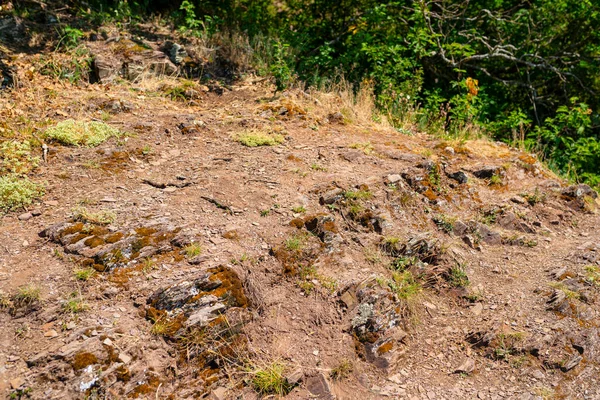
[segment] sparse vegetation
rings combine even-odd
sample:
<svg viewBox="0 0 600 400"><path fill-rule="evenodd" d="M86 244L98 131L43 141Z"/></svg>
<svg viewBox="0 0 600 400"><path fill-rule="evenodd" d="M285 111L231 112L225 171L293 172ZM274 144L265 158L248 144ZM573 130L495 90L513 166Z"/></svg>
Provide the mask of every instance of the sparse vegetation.
<svg viewBox="0 0 600 400"><path fill-rule="evenodd" d="M353 365L351 361L347 359L343 359L336 367L331 370L330 375L331 379L335 381L342 380L349 376L353 369Z"/></svg>
<svg viewBox="0 0 600 400"><path fill-rule="evenodd" d="M541 192L538 188L536 188L533 193L528 193L526 192L521 194L521 198L522 197L527 201L529 205L534 206L539 203L541 203L545 202L547 197L546 193Z"/></svg>
<svg viewBox="0 0 600 400"><path fill-rule="evenodd" d="M292 208L292 211L295 213L304 213L306 212L306 208L303 206L296 206Z"/></svg>
<svg viewBox="0 0 600 400"><path fill-rule="evenodd" d="M25 286L19 287L16 294L12 298L12 303L17 307L22 307L29 306L41 300L41 290L38 286L31 284Z"/></svg>
<svg viewBox="0 0 600 400"><path fill-rule="evenodd" d="M4 212L13 211L27 206L33 203L34 200L43 196L45 192L43 185L35 183L26 177L22 177L15 174L8 174L0 177L0 212Z"/></svg>
<svg viewBox="0 0 600 400"><path fill-rule="evenodd" d="M586 280L592 284L596 286L600 286L600 267L598 267L593 265L589 265L585 267L586 275Z"/></svg>
<svg viewBox="0 0 600 400"><path fill-rule="evenodd" d="M274 133L269 133L261 131L245 131L235 136L234 139L238 142L245 146L249 147L270 146L274 146L283 143L285 139L282 135Z"/></svg>
<svg viewBox="0 0 600 400"><path fill-rule="evenodd" d="M261 210L260 212L260 216L263 217L267 217L270 213L270 209L264 209L266 210Z"/></svg>
<svg viewBox="0 0 600 400"><path fill-rule="evenodd" d="M357 149L362 150L364 154L369 155L373 153L374 152L374 148L370 142L365 142L367 143L354 143L349 146L352 149Z"/></svg>
<svg viewBox="0 0 600 400"><path fill-rule="evenodd" d="M193 242L186 246L185 246L183 250L187 258L193 258L201 254L202 252L202 248L200 244L195 242Z"/></svg>
<svg viewBox="0 0 600 400"><path fill-rule="evenodd" d="M489 182L489 186L498 186L502 185L503 182L501 176L495 174L490 178Z"/></svg>
<svg viewBox="0 0 600 400"><path fill-rule="evenodd" d="M367 200L371 198L372 197L372 193L368 190L358 189L360 190L351 190L344 192L344 197L349 200Z"/></svg>
<svg viewBox="0 0 600 400"><path fill-rule="evenodd" d="M87 281L92 278L95 274L96 272L93 268L87 267L85 268L81 268L75 269L73 273L76 280L83 281Z"/></svg>
<svg viewBox="0 0 600 400"><path fill-rule="evenodd" d="M176 322L171 320L167 316L163 316L157 319L156 319L151 329L151 333L157 336L169 336L174 334L177 330L179 326Z"/></svg>
<svg viewBox="0 0 600 400"><path fill-rule="evenodd" d="M97 212L93 212L89 211L86 207L78 206L72 209L72 217L73 221L78 221L98 225L107 225L115 222L116 218L116 214L114 212L106 210L101 210Z"/></svg>
<svg viewBox="0 0 600 400"><path fill-rule="evenodd" d="M401 300L410 300L421 293L423 289L421 284L416 280L413 274L409 271L402 272L392 272L392 279L384 279L379 281L380 285L389 287Z"/></svg>
<svg viewBox="0 0 600 400"><path fill-rule="evenodd" d="M108 125L102 122L94 121L89 122L70 120L65 120L50 128L45 131L44 135L47 139L55 141L65 145L95 147L112 137L119 137L123 135L119 130Z"/></svg>
<svg viewBox="0 0 600 400"><path fill-rule="evenodd" d="M63 312L72 314L76 314L80 313L89 309L89 306L82 297L80 293L75 292L70 295L68 299L63 302L62 308Z"/></svg>
<svg viewBox="0 0 600 400"><path fill-rule="evenodd" d="M454 225L456 221L456 217L451 217L444 214L435 215L432 219L435 224L443 231L447 233L451 233L454 229Z"/></svg>
<svg viewBox="0 0 600 400"><path fill-rule="evenodd" d="M281 396L286 395L291 389L291 387L285 379L284 374L287 368L286 365L281 362L274 362L262 367L255 367L249 372L252 376L251 381L252 385L257 392L263 395L271 395L273 394Z"/></svg>
<svg viewBox="0 0 600 400"><path fill-rule="evenodd" d="M302 235L295 235L285 240L285 246L286 250L291 251L297 251L301 250L305 243L305 237Z"/></svg>
<svg viewBox="0 0 600 400"><path fill-rule="evenodd" d="M466 272L466 266L463 264L459 264L457 263L448 270L448 281L451 286L456 287L467 287L470 283L468 276Z"/></svg>
<svg viewBox="0 0 600 400"><path fill-rule="evenodd" d="M522 342L525 337L525 332L507 332L507 333L499 333L496 339L497 344L494 350L493 354L494 358L499 359L509 360L511 356L521 353L519 346Z"/></svg>
<svg viewBox="0 0 600 400"><path fill-rule="evenodd" d="M567 299L574 299L578 300L581 299L581 294L568 288L564 283L560 282L551 282L549 285L553 288L562 292L563 292Z"/></svg>

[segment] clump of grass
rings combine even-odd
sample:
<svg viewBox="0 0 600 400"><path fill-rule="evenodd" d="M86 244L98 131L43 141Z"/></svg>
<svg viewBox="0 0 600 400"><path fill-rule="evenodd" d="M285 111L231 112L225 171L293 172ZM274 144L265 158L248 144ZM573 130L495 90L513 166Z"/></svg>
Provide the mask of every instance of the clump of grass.
<svg viewBox="0 0 600 400"><path fill-rule="evenodd" d="M390 266L391 269L397 271L402 272L406 270L410 267L419 263L419 261L417 257L408 257L402 256L404 257L399 257L393 260Z"/></svg>
<svg viewBox="0 0 600 400"><path fill-rule="evenodd" d="M142 270L141 268L142 273L146 275L147 274L151 271L157 268L156 264L152 259L148 258L147 258L142 261Z"/></svg>
<svg viewBox="0 0 600 400"><path fill-rule="evenodd" d="M437 215L432 218L433 222L443 231L447 233L451 233L453 231L455 222L456 222L456 218L455 217L451 217L444 214L439 214L441 215Z"/></svg>
<svg viewBox="0 0 600 400"><path fill-rule="evenodd" d="M540 192L538 188L536 188L533 193L522 193L521 195L531 206L535 206L536 204L545 202L547 197L546 193Z"/></svg>
<svg viewBox="0 0 600 400"><path fill-rule="evenodd" d="M73 273L76 280L83 281L87 281L93 277L95 275L96 271L92 268L87 267L85 268L79 268L74 270Z"/></svg>
<svg viewBox="0 0 600 400"><path fill-rule="evenodd" d="M144 146L141 151L142 155L147 156L153 153L153 150L151 146L149 145L144 145Z"/></svg>
<svg viewBox="0 0 600 400"><path fill-rule="evenodd" d="M498 175L494 174L490 179L488 185L491 186L497 186L502 185L503 182L501 177Z"/></svg>
<svg viewBox="0 0 600 400"><path fill-rule="evenodd" d="M374 265L375 265L379 264L383 262L383 255L380 249L378 248L366 247L363 252L364 255L366 260L370 263Z"/></svg>
<svg viewBox="0 0 600 400"><path fill-rule="evenodd" d="M518 344L524 340L525 336L525 332L508 332L506 333L500 333L497 338L497 345L494 350L494 357L497 359L501 359L508 360L510 356L517 354L519 352L517 348Z"/></svg>
<svg viewBox="0 0 600 400"><path fill-rule="evenodd" d="M45 192L43 185L35 183L30 180L26 177L21 177L15 174L9 174L4 176L0 176L0 212L6 212L25 207L33 203L34 200L43 196Z"/></svg>
<svg viewBox="0 0 600 400"><path fill-rule="evenodd" d="M391 279L384 280L379 282L381 286L388 286L400 299L409 300L418 295L423 290L422 285L418 282L410 271L406 271L402 272L394 272Z"/></svg>
<svg viewBox="0 0 600 400"><path fill-rule="evenodd" d="M596 266L590 265L589 265L585 267L586 275L586 280L592 284L600 287L600 268Z"/></svg>
<svg viewBox="0 0 600 400"><path fill-rule="evenodd" d="M362 150L364 154L369 155L373 153L374 149L374 148L370 142L367 142L363 143L354 143L349 146L352 149L357 149Z"/></svg>
<svg viewBox="0 0 600 400"><path fill-rule="evenodd" d="M89 309L89 306L84 300L78 293L75 292L70 295L70 297L63 303L62 308L65 313L77 314Z"/></svg>
<svg viewBox="0 0 600 400"><path fill-rule="evenodd" d="M12 301L16 307L30 306L35 303L40 301L41 297L41 291L39 287L31 284L18 288L17 293L13 297Z"/></svg>
<svg viewBox="0 0 600 400"><path fill-rule="evenodd" d="M98 212L93 212L89 211L86 207L78 206L72 209L72 220L77 221L99 225L107 225L115 222L116 218L116 214L113 212L105 210L102 210Z"/></svg>
<svg viewBox="0 0 600 400"><path fill-rule="evenodd" d="M297 207L293 207L292 210L295 213L304 213L306 212L306 208L303 206L295 206Z"/></svg>
<svg viewBox="0 0 600 400"><path fill-rule="evenodd" d="M82 145L90 147L95 147L112 137L118 137L123 135L119 130L108 125L102 122L95 121L87 122L69 119L61 122L54 126L47 129L43 135L48 139L53 140L65 145L78 146Z"/></svg>
<svg viewBox="0 0 600 400"><path fill-rule="evenodd" d="M200 244L198 243L193 242L183 248L185 255L189 258L193 258L201 254L202 252L202 248Z"/></svg>
<svg viewBox="0 0 600 400"><path fill-rule="evenodd" d="M448 270L448 281L451 286L456 287L467 287L470 283L469 279L467 274L465 265L461 264L456 264Z"/></svg>
<svg viewBox="0 0 600 400"><path fill-rule="evenodd" d="M175 322L170 320L166 317L161 317L156 320L153 325L151 329L151 334L158 336L171 336L176 332L178 328L178 324Z"/></svg>
<svg viewBox="0 0 600 400"><path fill-rule="evenodd" d="M310 168L315 171L326 171L328 170L324 167L316 163L312 163L314 164L311 164Z"/></svg>
<svg viewBox="0 0 600 400"><path fill-rule="evenodd" d="M565 295L567 299L574 299L578 300L581 299L581 294L575 291L569 289L564 283L560 282L551 282L549 285L554 289L562 291Z"/></svg>
<svg viewBox="0 0 600 400"><path fill-rule="evenodd" d="M347 359L343 359L339 364L339 365L334 368L330 371L330 376L333 380L337 381L345 379L353 370L353 365L351 361Z"/></svg>
<svg viewBox="0 0 600 400"><path fill-rule="evenodd" d="M246 131L241 133L234 137L234 140L240 143L245 146L249 147L270 146L274 146L280 144L284 142L284 138L282 135L273 133L274 134L270 134L262 131Z"/></svg>
<svg viewBox="0 0 600 400"><path fill-rule="evenodd" d="M252 380L251 380L253 388L259 393L263 395L271 395L273 394L281 396L286 395L292 388L285 378L284 374L287 368L282 362L274 362L263 367L255 367L251 372L252 376Z"/></svg>
<svg viewBox="0 0 600 400"><path fill-rule="evenodd" d="M304 236L300 235L294 235L286 240L284 245L286 250L291 251L297 251L301 250L305 243L305 239Z"/></svg>
<svg viewBox="0 0 600 400"><path fill-rule="evenodd" d="M372 198L372 193L368 190L364 190L360 189L362 190L351 190L344 192L344 197L349 200L367 200L371 198Z"/></svg>
<svg viewBox="0 0 600 400"><path fill-rule="evenodd" d="M267 217L270 213L270 209L264 209L266 210L261 210L260 212L260 216L263 217Z"/></svg>

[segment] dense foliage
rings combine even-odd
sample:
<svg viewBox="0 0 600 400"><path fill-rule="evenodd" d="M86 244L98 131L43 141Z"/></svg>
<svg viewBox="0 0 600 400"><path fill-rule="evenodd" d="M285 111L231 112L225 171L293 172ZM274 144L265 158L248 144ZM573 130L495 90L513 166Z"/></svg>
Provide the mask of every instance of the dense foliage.
<svg viewBox="0 0 600 400"><path fill-rule="evenodd" d="M318 84L344 77L359 86L363 81L373 85L379 107L397 124L409 117L429 132L461 136L475 129L486 131L490 136L543 154L552 167L574 179L600 184L600 134L597 93L600 89L600 5L596 0L421 0L389 1L361 0L284 0L187 0L172 2L161 0L146 0L140 3L113 1L112 9L151 10L174 16L174 21L179 28L205 35L221 32L245 32L252 41L266 43L271 51L269 72L274 76L280 91L295 77L307 84Z"/></svg>

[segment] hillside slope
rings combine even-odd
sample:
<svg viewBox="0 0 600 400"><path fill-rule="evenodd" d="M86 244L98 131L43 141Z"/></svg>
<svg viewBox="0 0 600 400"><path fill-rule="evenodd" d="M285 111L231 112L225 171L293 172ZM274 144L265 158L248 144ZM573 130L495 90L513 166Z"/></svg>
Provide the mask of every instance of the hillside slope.
<svg viewBox="0 0 600 400"><path fill-rule="evenodd" d="M122 49L130 44L124 37L88 43L91 53L108 65L100 83L73 85L27 70L39 60L39 55L12 53L21 86L1 93L2 114L9 125L33 126L33 134L49 147L29 177L45 186L45 195L24 210L9 211L0 219L0 279L2 290L0 318L0 389L5 397L42 399L91 398L253 399L281 389L289 399L378 399L382 398L453 399L600 398L600 239L597 194L585 186L570 186L550 173L532 156L490 141L446 141L423 133L401 134L383 125L364 121L335 95L292 90L275 96L268 82L252 77L230 84L204 84L162 75L169 64L163 52L160 70L156 65L161 43L147 41L152 53L139 53L142 75L128 80L122 66L136 64ZM66 119L103 122L125 133L92 147L63 145L47 136L46 128Z"/></svg>

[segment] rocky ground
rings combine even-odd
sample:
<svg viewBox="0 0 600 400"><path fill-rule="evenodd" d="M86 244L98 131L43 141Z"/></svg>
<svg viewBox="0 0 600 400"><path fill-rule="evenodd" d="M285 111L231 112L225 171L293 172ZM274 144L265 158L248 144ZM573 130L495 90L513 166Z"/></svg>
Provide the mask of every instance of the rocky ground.
<svg viewBox="0 0 600 400"><path fill-rule="evenodd" d="M0 92L4 121L28 127L42 139L45 127L68 118L103 121L127 134L93 147L72 147L49 141L30 177L45 184L47 194L31 206L0 216L0 325L0 392L9 398L61 399L91 398L249 399L272 395L260 377L278 378L288 399L600 399L600 241L597 194L584 185L572 186L553 175L533 156L488 140L442 140L414 130L402 134L384 125L364 122L337 96L293 90L275 95L268 81L251 76L231 81L197 81L169 76L183 71L182 48L164 45L159 35L144 37L142 52L127 34L98 36L84 45L94 59L93 82L72 84L38 72L40 55L10 49L12 74L20 86ZM272 137L272 146L248 147L239 142L242 134Z"/></svg>

